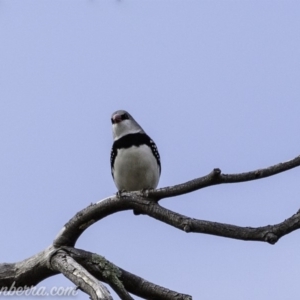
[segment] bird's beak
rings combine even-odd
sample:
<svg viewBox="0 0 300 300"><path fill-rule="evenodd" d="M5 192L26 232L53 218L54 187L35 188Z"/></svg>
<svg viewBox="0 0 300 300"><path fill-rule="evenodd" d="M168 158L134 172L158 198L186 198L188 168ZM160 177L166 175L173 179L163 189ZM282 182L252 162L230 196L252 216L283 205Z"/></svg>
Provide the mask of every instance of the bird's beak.
<svg viewBox="0 0 300 300"><path fill-rule="evenodd" d="M122 116L118 114L114 114L116 115L113 115L112 119L114 124L120 123L122 120Z"/></svg>

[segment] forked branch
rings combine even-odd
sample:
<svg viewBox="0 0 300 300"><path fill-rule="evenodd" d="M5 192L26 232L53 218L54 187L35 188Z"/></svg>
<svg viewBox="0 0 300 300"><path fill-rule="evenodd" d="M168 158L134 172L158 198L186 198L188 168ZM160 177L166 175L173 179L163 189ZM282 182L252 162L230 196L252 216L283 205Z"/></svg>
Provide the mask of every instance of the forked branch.
<svg viewBox="0 0 300 300"><path fill-rule="evenodd" d="M114 265L99 255L73 248L81 234L90 226L96 222L112 214L126 210L132 210L136 213L146 215L186 232L204 233L234 239L269 242L267 243L274 244L282 237L300 228L300 211L280 223L256 228L239 226L195 219L176 213L157 204L159 200L184 194L207 187L219 184L244 182L268 177L291 169L300 165L300 155L292 160L266 168L239 174L222 174L220 169L214 169L210 174L179 185L153 190L130 192L126 192L109 197L89 206L76 214L73 218L69 220L56 237L51 246L36 255L21 262L8 264L0 264L0 288L9 287L13 284L17 287L22 287L35 285L46 278L56 274L62 273L94 299L112 299L106 289L97 279L107 283L113 288L122 300L131 300L130 292L144 299L171 300L191 300L191 296L172 291L149 282Z"/></svg>

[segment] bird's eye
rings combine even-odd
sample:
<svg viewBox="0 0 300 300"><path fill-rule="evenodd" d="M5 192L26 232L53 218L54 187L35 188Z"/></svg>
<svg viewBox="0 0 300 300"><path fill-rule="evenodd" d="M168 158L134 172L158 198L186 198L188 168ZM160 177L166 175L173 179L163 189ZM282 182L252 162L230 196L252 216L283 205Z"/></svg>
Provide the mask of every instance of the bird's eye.
<svg viewBox="0 0 300 300"><path fill-rule="evenodd" d="M111 120L112 124L114 124L114 121L112 117Z"/></svg>
<svg viewBox="0 0 300 300"><path fill-rule="evenodd" d="M129 119L129 118L128 114L124 113L122 116L122 120L124 120Z"/></svg>

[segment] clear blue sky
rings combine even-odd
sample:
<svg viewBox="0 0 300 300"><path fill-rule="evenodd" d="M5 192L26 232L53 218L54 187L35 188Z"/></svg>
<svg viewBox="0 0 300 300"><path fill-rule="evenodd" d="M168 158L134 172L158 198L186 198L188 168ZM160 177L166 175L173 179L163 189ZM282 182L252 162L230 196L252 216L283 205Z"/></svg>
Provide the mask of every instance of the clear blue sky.
<svg viewBox="0 0 300 300"><path fill-rule="evenodd" d="M299 139L300 93L300 1L182 1L80 0L49 1L1 0L0 5L0 205L0 262L13 262L23 260L48 246L62 227L74 214L88 205L117 192L110 174L109 154L112 142L110 115L116 109L127 109L157 143L162 161L161 187L176 184L207 174L216 166L226 173L242 172L269 166L295 157L300 154ZM257 242L246 242L198 234L187 234L144 216L134 216L130 211L114 215L92 226L79 240L76 246L102 255L127 270L168 288L193 295L195 300L237 300L294 299L299 296L300 259L299 252L299 231L282 238L275 246ZM195 218L252 227L278 223L295 213L300 207L299 168L261 181L212 187L186 195L162 201L161 205ZM73 286L61 275L41 282L43 286ZM76 299L88 299L81 292Z"/></svg>

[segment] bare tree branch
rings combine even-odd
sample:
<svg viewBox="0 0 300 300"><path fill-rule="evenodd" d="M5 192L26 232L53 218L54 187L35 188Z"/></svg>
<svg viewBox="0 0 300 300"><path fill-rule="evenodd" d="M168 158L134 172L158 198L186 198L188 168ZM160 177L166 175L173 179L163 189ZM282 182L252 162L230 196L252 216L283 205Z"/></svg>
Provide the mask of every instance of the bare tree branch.
<svg viewBox="0 0 300 300"><path fill-rule="evenodd" d="M115 196L111 196L95 203L90 205L76 214L73 218L69 220L59 233L53 242L54 247L67 246L74 247L75 244L80 235L90 226L101 219L110 215L114 213L126 210L133 209L124 201L122 199Z"/></svg>
<svg viewBox="0 0 300 300"><path fill-rule="evenodd" d="M56 250L52 245L44 250L33 256L20 262L14 263L4 263L0 264L0 288L5 287L9 288L13 285L17 288L22 287L26 287L28 288L34 286L43 280L51 276L58 274L58 272L55 272L49 268L48 262L49 258Z"/></svg>
<svg viewBox="0 0 300 300"><path fill-rule="evenodd" d="M93 204L81 211L69 221L58 235L54 241L54 245L57 247L64 245L74 247L77 240L84 230L94 223L111 214L121 211L135 209L136 203L133 207L131 200L135 203L141 200L154 202L164 198L171 197L187 193L213 185L225 183L235 183L259 179L271 176L296 167L300 165L300 156L297 156L295 159L266 168L244 173L236 174L221 174L220 169L215 169L209 174L203 177L198 178L185 183L169 187L162 188L157 190L140 191L127 193L127 192L121 194L121 197L112 196ZM145 210L143 213L148 214ZM144 202L145 206L148 202Z"/></svg>
<svg viewBox="0 0 300 300"><path fill-rule="evenodd" d="M154 201L147 206L137 203L136 208L141 214L145 214L156 219L186 232L202 233L207 234L230 238L241 240L267 242L270 244L274 244L282 237L300 228L300 210L289 218L278 224L254 228L250 227L243 227L227 224L196 219L185 216L162 207Z"/></svg>
<svg viewBox="0 0 300 300"><path fill-rule="evenodd" d="M101 272L102 276L102 278L104 277L105 278L107 283L111 286L121 299L122 300L133 300L133 299L126 290L120 278L121 276L121 270L116 266L101 256L96 254L92 254L90 257L91 260L89 262L97 267L98 267Z"/></svg>
<svg viewBox="0 0 300 300"><path fill-rule="evenodd" d="M127 291L140 297L145 299L168 300L174 299L179 300L192 300L191 296L172 291L150 282L125 270L118 267L107 260L102 256L85 251L68 247L63 247L58 249L51 246L43 251L21 262L9 264L0 264L0 289L4 288L8 289L13 286L17 289L21 287L25 289L30 288L36 285L40 282L49 277L57 274L62 273L83 290L94 298L99 286L92 281L83 281L89 277L88 272L98 279L109 284L115 290L122 300L129 299L130 295L116 285L122 283ZM109 275L113 269L115 274L119 274L118 281L113 282ZM90 282L94 283L89 286ZM76 263L71 259L75 259ZM82 273L78 273L79 269Z"/></svg>
<svg viewBox="0 0 300 300"><path fill-rule="evenodd" d="M113 300L107 288L72 258L64 251L59 250L54 254L52 255L51 260L51 265L54 270L63 274L77 286L89 295L90 295L92 300Z"/></svg>
<svg viewBox="0 0 300 300"><path fill-rule="evenodd" d="M145 195L147 198L159 200L165 198L172 197L188 193L207 187L220 184L231 183L236 183L255 180L264 178L272 176L276 174L281 173L294 168L300 166L300 156L293 159L286 162L277 164L266 168L243 173L235 174L221 174L221 170L217 168L213 170L210 174L184 183L169 187L161 188L156 190L152 190L146 191Z"/></svg>
<svg viewBox="0 0 300 300"><path fill-rule="evenodd" d="M77 239L83 231L79 228L82 228L82 221L81 216L85 220L85 213L92 217L95 222L104 217L102 206L106 207L107 205L106 201L112 203L113 206L118 207L119 204L121 208L120 210L131 209L138 212L138 213L147 215L186 232L191 232L202 233L242 240L262 241L274 244L283 236L291 232L300 228L300 215L297 213L281 223L280 224L254 228L250 227L241 227L234 225L195 219L188 217L172 211L161 206L156 202L150 200L146 200L140 197L140 193L123 193L122 198L112 197L89 207L81 212L79 218L76 216L67 223L66 228L62 233L63 235L69 237L63 239L65 243L64 245L73 247ZM69 246L66 241L73 241ZM56 238L54 243L59 245ZM57 239L60 240L60 234ZM111 211L106 214L112 213Z"/></svg>
<svg viewBox="0 0 300 300"><path fill-rule="evenodd" d="M174 299L179 300L192 300L191 296L178 293L156 285L117 267L100 256L81 250L72 248L82 233L90 226L96 222L114 213L126 210L132 210L136 213L146 215L186 232L202 233L242 240L262 241L274 244L282 237L300 228L300 211L278 224L254 228L250 227L241 227L233 225L195 219L180 214L167 209L158 204L158 200L187 193L213 185L225 183L235 183L259 179L274 175L296 167L300 165L300 155L292 160L263 169L239 174L221 174L220 169L215 169L206 176L181 184L156 190L152 190L132 192L124 192L117 196L112 196L89 206L76 214L61 230L51 245L43 251L21 262L0 264L0 288L13 286L28 288L51 276L62 273L86 292L94 299L112 299L106 292L103 287L93 276L111 285L122 300L133 300L129 293L135 294L145 299L168 300ZM65 251L59 250L63 247Z"/></svg>
<svg viewBox="0 0 300 300"><path fill-rule="evenodd" d="M72 258L73 258L92 274L101 281L109 283L108 279L104 275L107 270L113 270L112 273L117 271L119 280L122 282L127 291L140 297L145 299L168 300L190 300L193 298L191 296L179 293L154 284L123 269L118 267L101 256L87 251L70 247L62 247L62 249L67 251Z"/></svg>

